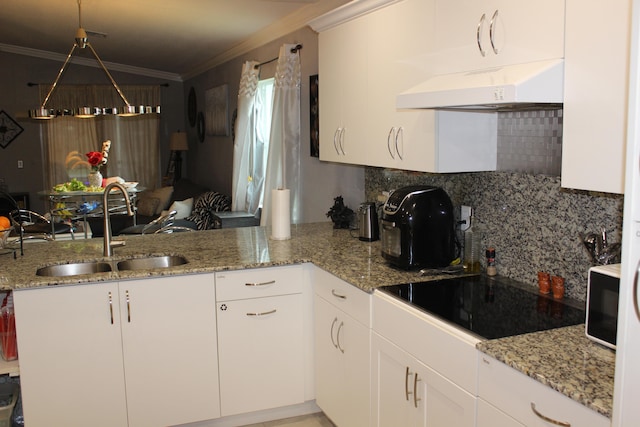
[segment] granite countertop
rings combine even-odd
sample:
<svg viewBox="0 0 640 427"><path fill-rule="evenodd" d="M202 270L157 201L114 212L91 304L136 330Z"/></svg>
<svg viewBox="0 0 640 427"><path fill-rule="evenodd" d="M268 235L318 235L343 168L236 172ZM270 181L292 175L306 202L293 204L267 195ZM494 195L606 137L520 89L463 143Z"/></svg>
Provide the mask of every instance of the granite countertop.
<svg viewBox="0 0 640 427"><path fill-rule="evenodd" d="M615 359L615 352L586 338L583 324L539 332L481 342L476 345L479 350L561 393L610 418L612 413Z"/></svg>
<svg viewBox="0 0 640 427"><path fill-rule="evenodd" d="M361 242L354 231L333 229L331 222L293 225L290 240L278 241L269 238L270 228L258 227L246 227L173 234L125 236L126 246L115 248L112 260L153 255L182 255L188 260L187 264L166 269L110 272L68 277L42 277L35 274L39 267L63 263L102 260L103 239L27 243L24 247L24 255L13 259L11 255L0 255L0 290L33 288L42 286L79 284L89 282L123 280L155 276L189 274L273 266L310 262L341 279L367 292L381 286L452 277L448 275L421 277L414 271L409 272L389 267L380 254L380 242ZM570 397L605 415L610 416L612 405L614 357L611 352L583 338L583 325L482 342L477 346L480 350ZM575 363L582 356L583 364Z"/></svg>
<svg viewBox="0 0 640 427"><path fill-rule="evenodd" d="M290 240L278 241L269 238L270 229L262 227L244 227L185 233L125 236L115 238L126 241L126 246L114 248L114 255L111 259L117 261L127 258L154 255L182 255L188 260L187 264L163 270L131 271L112 272L70 277L41 277L34 274L39 267L57 264L86 261L105 260L102 254L103 238L70 241L32 242L24 244L24 256L18 255L15 260L9 255L0 255L0 290L30 288L44 286L139 278L151 276L187 274L272 266L311 262L338 277L368 292L380 286L414 281L420 276L414 271L409 272L389 267L380 255L380 242L362 242L357 237L357 232L341 229L333 229L330 223L292 225ZM445 275L430 278L450 277Z"/></svg>

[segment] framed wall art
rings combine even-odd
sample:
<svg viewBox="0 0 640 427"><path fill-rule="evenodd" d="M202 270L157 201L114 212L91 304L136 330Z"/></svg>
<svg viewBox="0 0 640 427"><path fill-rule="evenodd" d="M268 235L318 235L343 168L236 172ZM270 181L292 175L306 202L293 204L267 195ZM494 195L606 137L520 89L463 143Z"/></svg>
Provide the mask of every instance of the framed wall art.
<svg viewBox="0 0 640 427"><path fill-rule="evenodd" d="M207 135L216 136L229 136L228 101L228 85L224 84L210 89L205 92L205 115L206 131Z"/></svg>
<svg viewBox="0 0 640 427"><path fill-rule="evenodd" d="M0 111L0 146L4 149L16 138L22 133L24 129L12 118L4 111Z"/></svg>
<svg viewBox="0 0 640 427"><path fill-rule="evenodd" d="M318 75L311 75L310 78L310 153L311 157L319 157L319 96Z"/></svg>

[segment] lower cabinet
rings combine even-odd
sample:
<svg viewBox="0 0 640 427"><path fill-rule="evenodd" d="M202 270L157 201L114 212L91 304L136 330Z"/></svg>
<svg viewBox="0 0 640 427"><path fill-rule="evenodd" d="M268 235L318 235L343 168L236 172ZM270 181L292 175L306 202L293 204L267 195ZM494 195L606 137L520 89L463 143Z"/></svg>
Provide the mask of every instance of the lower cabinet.
<svg viewBox="0 0 640 427"><path fill-rule="evenodd" d="M305 399L305 383L308 379L305 370L304 296L302 265L244 270L216 273L216 285L219 361L221 400L221 416L227 416L303 403Z"/></svg>
<svg viewBox="0 0 640 427"><path fill-rule="evenodd" d="M536 427L542 427L552 425L571 426L610 427L610 420L606 417L569 398L483 353L479 353L479 376L478 391L479 399L477 427L510 427L522 425Z"/></svg>
<svg viewBox="0 0 640 427"><path fill-rule="evenodd" d="M476 398L386 339L374 333L372 338L373 366L372 379L374 391L373 400L374 414L374 425L380 427L403 426L443 427L447 426L466 427L473 427L475 422L475 410Z"/></svg>
<svg viewBox="0 0 640 427"><path fill-rule="evenodd" d="M31 427L50 426L169 426L220 417L217 356L214 275L193 275L115 282L102 282L79 285L41 288L15 291L14 298L21 371L22 394L25 423Z"/></svg>
<svg viewBox="0 0 640 427"><path fill-rule="evenodd" d="M337 427L370 427L370 305L371 295L323 271L316 269L314 282L316 377L316 403Z"/></svg>

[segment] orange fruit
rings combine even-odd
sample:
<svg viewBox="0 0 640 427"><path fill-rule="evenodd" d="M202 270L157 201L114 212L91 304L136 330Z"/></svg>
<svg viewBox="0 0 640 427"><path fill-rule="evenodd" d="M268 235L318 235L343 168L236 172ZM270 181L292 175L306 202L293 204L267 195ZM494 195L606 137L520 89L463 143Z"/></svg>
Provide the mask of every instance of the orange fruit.
<svg viewBox="0 0 640 427"><path fill-rule="evenodd" d="M0 216L0 230L4 230L9 228L11 225L10 221L7 217L3 216Z"/></svg>

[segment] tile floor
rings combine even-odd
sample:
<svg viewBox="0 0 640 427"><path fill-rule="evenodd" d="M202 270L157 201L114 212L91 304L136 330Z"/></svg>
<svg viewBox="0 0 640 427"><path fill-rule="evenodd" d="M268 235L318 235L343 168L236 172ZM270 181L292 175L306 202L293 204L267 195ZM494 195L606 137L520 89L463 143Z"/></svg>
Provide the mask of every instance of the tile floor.
<svg viewBox="0 0 640 427"><path fill-rule="evenodd" d="M313 414L303 416L255 424L244 427L335 427L334 424L320 412Z"/></svg>

